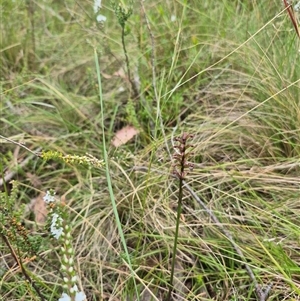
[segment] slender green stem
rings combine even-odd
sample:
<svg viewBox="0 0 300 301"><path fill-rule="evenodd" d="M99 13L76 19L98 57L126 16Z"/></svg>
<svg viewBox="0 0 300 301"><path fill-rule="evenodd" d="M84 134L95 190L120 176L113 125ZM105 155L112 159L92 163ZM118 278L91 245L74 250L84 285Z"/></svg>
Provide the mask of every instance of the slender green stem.
<svg viewBox="0 0 300 301"><path fill-rule="evenodd" d="M187 140L193 136L187 133L183 133L181 137L175 139L178 143L178 145L174 145L175 153L172 158L175 160L174 168L173 172L179 180L178 201L176 223L175 235L173 248L171 268L171 273L170 277L168 294L166 300L167 301L171 301L171 297L174 286L173 285L175 266L177 247L179 232L179 228L180 218L182 210L183 192L184 179L186 174L185 169L186 167L193 168L193 164L189 163L187 160L191 152L187 150L194 146L190 144L187 144Z"/></svg>
<svg viewBox="0 0 300 301"><path fill-rule="evenodd" d="M171 299L171 295L173 288L173 282L174 276L175 264L177 249L178 238L179 232L179 228L180 218L182 210L183 188L183 180L181 176L179 179L178 204L177 211L176 224L175 235L173 249L172 259L171 270L171 274L169 284L169 289L167 297L167 299L165 300L170 301Z"/></svg>
<svg viewBox="0 0 300 301"><path fill-rule="evenodd" d="M126 47L125 40L125 26L126 25L122 26L121 36L123 51L124 51L126 66L127 70L127 74L129 82L130 82L133 93L133 98L134 98L138 97L139 93L135 85L131 76L130 67L129 59Z"/></svg>
<svg viewBox="0 0 300 301"><path fill-rule="evenodd" d="M175 265L176 255L177 251L177 247L179 232L179 228L180 218L182 210L183 190L183 184L185 172L186 162L186 150L187 146L186 143L186 139L189 137L184 134L183 134L180 141L179 152L180 153L174 156L178 158L179 163L179 167L180 171L177 174L179 180L178 201L177 211L176 224L175 235L173 249L172 257L171 272L169 284L169 289L166 301L170 301L173 288L173 284Z"/></svg>
<svg viewBox="0 0 300 301"><path fill-rule="evenodd" d="M130 256L122 228L122 226L118 212L116 203L113 190L112 185L109 167L109 163L105 140L104 117L104 107L102 94L102 90L100 70L97 51L98 50L94 49L94 53L96 69L97 73L99 92L101 112L102 132L103 157L105 164L106 169L106 173L107 183L111 201L114 214L116 221L117 226L121 241L126 255L127 263L131 272L137 298L138 301L140 300L140 298L135 278L135 272L134 272L130 258Z"/></svg>

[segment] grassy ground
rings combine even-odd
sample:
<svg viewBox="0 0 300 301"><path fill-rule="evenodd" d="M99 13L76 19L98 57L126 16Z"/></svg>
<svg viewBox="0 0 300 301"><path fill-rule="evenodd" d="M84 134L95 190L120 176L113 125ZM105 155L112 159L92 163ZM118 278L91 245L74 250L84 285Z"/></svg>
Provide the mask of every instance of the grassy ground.
<svg viewBox="0 0 300 301"><path fill-rule="evenodd" d="M32 150L59 151L65 154L84 155L88 153L99 159L103 158L103 131L106 139L112 185L117 208L135 276L140 300L164 300L167 291L175 229L178 188L178 181L171 176L174 138L184 132L193 134L194 154L190 159L195 166L186 179L190 191L185 188L178 243L173 300L259 300L245 266L250 267L258 284L264 288L270 285L269 300L300 300L300 177L300 78L299 41L281 1L174 1L144 1L148 25L139 2L133 5L133 13L126 25L125 39L133 82L140 94L135 98L128 78L121 38L121 28L110 4L106 0L100 12L108 18L103 24L96 23L92 1L15 2L2 0L1 43L1 135L24 144ZM15 170L14 179L20 182L17 207L29 204L51 187L66 202L73 227L77 271L88 300L137 300L136 293L116 223L104 169L92 169L31 157L27 164L21 165L32 154L16 145L1 139L1 163L4 175ZM14 264L8 249L1 245L1 300L39 300ZM61 290L61 276L48 264L37 259L26 266L33 278L44 284L42 290L48 300L58 300ZM113 147L110 142L116 132L129 123L141 131L132 141L118 148ZM58 267L57 256L58 250L52 240L41 247L41 256ZM43 233L43 227L35 225L34 210L28 209L21 218L32 233ZM104 120L101 116L96 69L100 65L104 108ZM191 190L220 221L217 225L192 194ZM222 229L230 233L243 254L242 259ZM2 191L9 191L11 185L7 182L1 185ZM94 48L98 51L99 60L95 65Z"/></svg>

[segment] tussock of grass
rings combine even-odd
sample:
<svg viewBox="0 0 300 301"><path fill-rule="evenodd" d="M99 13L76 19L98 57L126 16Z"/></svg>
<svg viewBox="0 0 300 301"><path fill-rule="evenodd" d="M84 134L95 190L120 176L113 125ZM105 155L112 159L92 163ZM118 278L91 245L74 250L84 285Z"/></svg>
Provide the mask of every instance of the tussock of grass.
<svg viewBox="0 0 300 301"><path fill-rule="evenodd" d="M28 148L58 151L64 154L84 155L88 153L99 159L103 158L103 130L106 138L113 192L141 300L164 300L167 293L175 229L178 189L178 181L171 176L172 163L165 145L173 152L174 138L184 131L194 134L194 168L185 181L220 221L243 252L246 262L239 257L228 238L185 188L174 277L174 300L258 300L251 280L244 267L248 263L262 288L272 283L269 300L300 300L299 198L300 114L299 104L300 86L299 45L288 19L278 1L244 3L240 1L202 2L196 1L180 2L171 1L144 3L155 41L155 63L157 98L152 86L151 45L147 28L137 6L126 27L128 33L125 37L132 75L138 76L141 85L140 98L131 100L133 105L128 109L130 86L122 69L126 69L121 44L121 31L111 8L102 7L108 19L103 25L94 23L91 3L74 4L71 0L50 4L35 4L35 47L31 44L32 29L25 5L6 1L1 28L3 35L1 57L2 90L1 101L1 135L25 144ZM27 204L42 191L52 188L65 200L73 224L74 244L81 284L89 300L136 300L135 289L115 220L104 170L77 166L55 161L45 162L37 158L18 170L14 178L20 182L20 197L16 206ZM11 260L7 249L1 244L0 288L5 300L37 300ZM60 276L52 267L37 259L26 266L32 275L41 276L49 300L58 300L61 286ZM135 120L142 134L127 145L115 150L109 143L112 135L129 120ZM21 161L31 154L1 139L1 165L4 175L7 168L15 170L17 158ZM93 47L99 49L104 109L104 121L99 106ZM41 256L55 265L57 248L48 244L41 249ZM32 215L23 215L24 224L40 234L43 230L34 226ZM159 112L163 121L164 132L159 121ZM16 14L13 19L8 10Z"/></svg>

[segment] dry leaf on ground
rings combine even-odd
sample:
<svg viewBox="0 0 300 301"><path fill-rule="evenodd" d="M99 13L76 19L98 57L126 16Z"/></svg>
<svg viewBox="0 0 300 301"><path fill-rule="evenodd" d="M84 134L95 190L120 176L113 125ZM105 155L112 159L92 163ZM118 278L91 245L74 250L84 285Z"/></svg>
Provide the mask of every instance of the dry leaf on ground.
<svg viewBox="0 0 300 301"><path fill-rule="evenodd" d="M115 135L111 142L113 146L118 147L126 143L139 133L139 131L132 126L126 126L124 127L115 133Z"/></svg>
<svg viewBox="0 0 300 301"><path fill-rule="evenodd" d="M48 212L46 207L46 203L43 198L44 195L42 194L41 193L38 197L31 200L30 207L31 212L32 210L35 215L35 219L36 223L40 224L44 224L46 220L47 214Z"/></svg>

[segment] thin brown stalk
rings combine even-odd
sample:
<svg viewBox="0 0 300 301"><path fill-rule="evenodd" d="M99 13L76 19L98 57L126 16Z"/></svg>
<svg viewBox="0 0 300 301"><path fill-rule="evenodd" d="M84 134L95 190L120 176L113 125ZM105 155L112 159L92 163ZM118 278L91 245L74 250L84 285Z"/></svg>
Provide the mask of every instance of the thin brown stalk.
<svg viewBox="0 0 300 301"><path fill-rule="evenodd" d="M285 6L292 23L297 34L300 39L300 36L297 20L296 20L293 8L291 4L289 4L287 0L283 0Z"/></svg>

